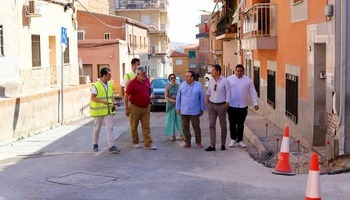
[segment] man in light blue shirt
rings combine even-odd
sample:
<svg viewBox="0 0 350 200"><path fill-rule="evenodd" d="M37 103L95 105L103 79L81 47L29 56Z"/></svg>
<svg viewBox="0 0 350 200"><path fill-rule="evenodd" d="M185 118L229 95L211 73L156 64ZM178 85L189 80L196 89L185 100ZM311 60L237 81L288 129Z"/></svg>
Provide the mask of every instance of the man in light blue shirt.
<svg viewBox="0 0 350 200"><path fill-rule="evenodd" d="M186 74L186 81L182 82L179 87L178 94L176 100L176 110L177 114L181 114L182 124L182 128L184 133L185 139L185 144L182 146L185 148L191 148L191 140L190 127L190 120L195 133L195 140L197 148L202 148L201 139L201 135L200 122L199 118L202 116L205 109L205 99L204 92L202 86L199 82L195 81L195 73L192 71L188 71Z"/></svg>

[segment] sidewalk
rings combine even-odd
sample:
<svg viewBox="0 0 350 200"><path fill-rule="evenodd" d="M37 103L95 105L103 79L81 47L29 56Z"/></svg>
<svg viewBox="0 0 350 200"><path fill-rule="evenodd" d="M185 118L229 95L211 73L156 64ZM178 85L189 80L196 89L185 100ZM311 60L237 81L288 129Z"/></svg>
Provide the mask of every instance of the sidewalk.
<svg viewBox="0 0 350 200"><path fill-rule="evenodd" d="M276 126L270 121L257 114L253 111L249 109L249 113L245 122L245 136L252 144L254 148L250 148L249 152L254 159L268 167L274 169L276 165L281 146L284 130ZM332 160L327 160L323 152L321 152L317 149L310 150L298 144L295 138L294 139L290 133L289 142L289 156L291 168L298 174L304 174L308 173L311 154L315 152L319 154L320 173L323 174L329 173L329 174L349 172L350 170L350 155L344 155ZM275 141L278 137L279 142Z"/></svg>
<svg viewBox="0 0 350 200"><path fill-rule="evenodd" d="M277 163L279 152L280 152L281 144L283 138L284 130L276 126L270 121L259 115L253 111L249 109L249 113L246 119L245 124L245 136L250 142L253 146L257 152L255 152L253 148L249 151L253 158L267 167L274 169ZM309 167L309 162L312 152L301 146L298 147L297 141L290 135L289 140L289 152L290 164L295 173L308 173ZM277 143L277 137L279 140Z"/></svg>

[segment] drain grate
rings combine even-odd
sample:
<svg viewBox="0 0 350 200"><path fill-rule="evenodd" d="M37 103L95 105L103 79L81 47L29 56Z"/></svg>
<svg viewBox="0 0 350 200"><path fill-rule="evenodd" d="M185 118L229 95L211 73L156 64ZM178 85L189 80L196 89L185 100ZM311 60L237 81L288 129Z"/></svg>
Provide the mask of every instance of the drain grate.
<svg viewBox="0 0 350 200"><path fill-rule="evenodd" d="M47 178L47 182L65 185L69 185L83 187L101 187L110 182L116 181L120 178L116 177L107 175L93 173L85 172L73 172L75 173L66 174L55 177Z"/></svg>

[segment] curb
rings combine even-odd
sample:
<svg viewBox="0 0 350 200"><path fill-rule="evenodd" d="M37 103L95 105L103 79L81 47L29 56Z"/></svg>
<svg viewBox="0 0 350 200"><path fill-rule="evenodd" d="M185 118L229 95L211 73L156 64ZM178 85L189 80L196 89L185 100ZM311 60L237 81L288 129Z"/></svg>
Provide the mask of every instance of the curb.
<svg viewBox="0 0 350 200"><path fill-rule="evenodd" d="M245 125L244 130L244 134L252 145L255 147L258 152L259 156L259 159L264 160L262 159L266 159L267 155L266 149L265 148L258 137Z"/></svg>

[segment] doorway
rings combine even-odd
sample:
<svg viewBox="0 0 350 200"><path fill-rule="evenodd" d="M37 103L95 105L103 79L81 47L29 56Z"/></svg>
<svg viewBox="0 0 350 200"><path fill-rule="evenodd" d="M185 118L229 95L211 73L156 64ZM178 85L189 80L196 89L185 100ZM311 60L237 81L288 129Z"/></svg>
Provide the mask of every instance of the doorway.
<svg viewBox="0 0 350 200"><path fill-rule="evenodd" d="M313 104L314 104L313 114L314 118L313 133L313 146L325 146L325 140L327 129L326 122L327 124L326 101L326 47L326 43L317 43L313 45L315 50L314 53L314 85L314 100Z"/></svg>
<svg viewBox="0 0 350 200"><path fill-rule="evenodd" d="M56 37L54 36L49 36L49 54L50 72L50 85L53 86L57 85L57 73L56 56Z"/></svg>

